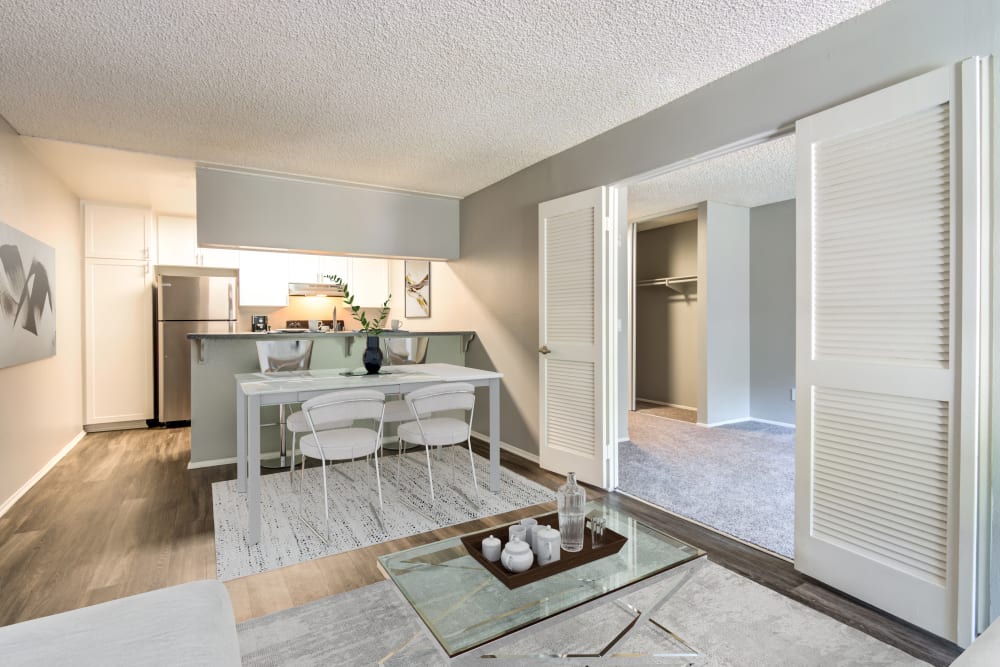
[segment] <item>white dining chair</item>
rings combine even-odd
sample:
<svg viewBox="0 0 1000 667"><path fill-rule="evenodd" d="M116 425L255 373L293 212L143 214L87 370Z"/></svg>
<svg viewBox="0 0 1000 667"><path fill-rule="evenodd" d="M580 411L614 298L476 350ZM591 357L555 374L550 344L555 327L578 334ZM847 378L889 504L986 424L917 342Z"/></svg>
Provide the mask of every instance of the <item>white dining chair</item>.
<svg viewBox="0 0 1000 667"><path fill-rule="evenodd" d="M425 446L431 500L434 500L433 477L430 452L433 447L439 449L445 446L466 443L468 448L474 487L478 499L478 483L476 477L475 462L471 448L471 427L475 403L475 387L467 383L452 382L439 384L412 391L404 397L414 416L414 420L400 425L397 431L401 448L404 442ZM465 420L448 414L464 410ZM397 461L397 479L399 466Z"/></svg>
<svg viewBox="0 0 1000 667"><path fill-rule="evenodd" d="M379 463L384 405L384 395L375 389L356 389L330 392L307 400L301 407L310 431L299 440L298 445L303 456L321 460L326 528L326 542L330 539L329 496L326 469L327 462L373 457L375 470L380 512L383 504ZM359 426L356 422L371 420L374 428ZM302 517L303 521L322 539L320 532ZM300 470L300 491L304 464L304 460ZM295 444L293 439L293 457Z"/></svg>

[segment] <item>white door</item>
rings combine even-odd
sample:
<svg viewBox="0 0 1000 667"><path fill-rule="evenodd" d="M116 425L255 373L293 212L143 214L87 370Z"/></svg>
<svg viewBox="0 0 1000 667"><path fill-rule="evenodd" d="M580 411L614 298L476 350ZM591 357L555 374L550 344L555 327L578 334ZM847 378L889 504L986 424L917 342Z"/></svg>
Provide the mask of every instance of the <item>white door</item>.
<svg viewBox="0 0 1000 667"><path fill-rule="evenodd" d="M85 424L92 425L147 420L153 417L153 377L152 292L149 269L147 262L88 258L85 262Z"/></svg>
<svg viewBox="0 0 1000 667"><path fill-rule="evenodd" d="M614 484L613 448L616 444L614 349L616 314L613 291L607 288L615 263L610 241L615 211L608 188L602 187L539 204L539 318L540 466L557 473L576 472L578 479L605 488Z"/></svg>
<svg viewBox="0 0 1000 667"><path fill-rule="evenodd" d="M938 70L802 120L797 125L797 422L795 567L800 571L943 637L965 644L971 638L975 556L975 452L977 445L977 398L980 207L975 201L979 191L979 61Z"/></svg>

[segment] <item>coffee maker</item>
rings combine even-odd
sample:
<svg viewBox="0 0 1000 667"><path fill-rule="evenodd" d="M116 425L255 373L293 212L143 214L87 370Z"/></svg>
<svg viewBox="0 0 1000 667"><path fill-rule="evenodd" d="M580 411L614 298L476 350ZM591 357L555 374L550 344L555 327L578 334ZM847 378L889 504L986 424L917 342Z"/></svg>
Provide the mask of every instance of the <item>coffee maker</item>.
<svg viewBox="0 0 1000 667"><path fill-rule="evenodd" d="M251 332L268 332L268 315L251 315Z"/></svg>

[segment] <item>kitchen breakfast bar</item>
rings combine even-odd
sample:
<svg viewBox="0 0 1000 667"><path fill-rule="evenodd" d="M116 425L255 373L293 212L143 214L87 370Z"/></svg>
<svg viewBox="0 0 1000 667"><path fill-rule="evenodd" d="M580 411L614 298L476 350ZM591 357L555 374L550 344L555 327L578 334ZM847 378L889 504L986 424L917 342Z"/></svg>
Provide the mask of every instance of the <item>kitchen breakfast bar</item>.
<svg viewBox="0 0 1000 667"><path fill-rule="evenodd" d="M303 332L294 334L272 333L197 333L188 335L190 348L191 420L191 469L235 462L237 457L236 436L236 392L233 379L236 374L260 371L256 342L303 339L314 341L310 369L354 369L362 366L362 355L365 348L365 336L354 332L320 333ZM387 331L379 336L385 342L394 338L426 338L426 352L420 360L425 363L442 363L464 366L466 349L476 335L469 331L419 332ZM278 409L272 405L262 411L261 455L263 459L275 458L279 449ZM486 401L485 392L479 399Z"/></svg>

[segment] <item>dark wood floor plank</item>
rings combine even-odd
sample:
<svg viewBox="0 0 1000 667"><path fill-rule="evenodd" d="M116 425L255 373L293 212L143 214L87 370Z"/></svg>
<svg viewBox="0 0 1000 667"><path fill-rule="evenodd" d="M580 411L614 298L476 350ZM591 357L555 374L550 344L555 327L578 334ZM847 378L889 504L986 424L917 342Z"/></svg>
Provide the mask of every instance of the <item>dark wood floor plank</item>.
<svg viewBox="0 0 1000 667"><path fill-rule="evenodd" d="M188 471L191 431L182 428L127 431L90 434L0 519L0 626L171 585L216 576L211 483L235 478L235 464ZM705 550L714 562L931 663L945 666L959 653L957 647L847 597L794 571L793 564L626 496L612 493L609 501L633 513L648 524ZM260 616L383 580L375 561L380 555L464 533L486 529L555 507L553 502L389 542L226 582L238 620ZM555 491L564 478L540 469L536 464L503 452L503 466ZM475 449L482 455L489 453L484 443L475 442ZM590 498L605 494L590 488Z"/></svg>

